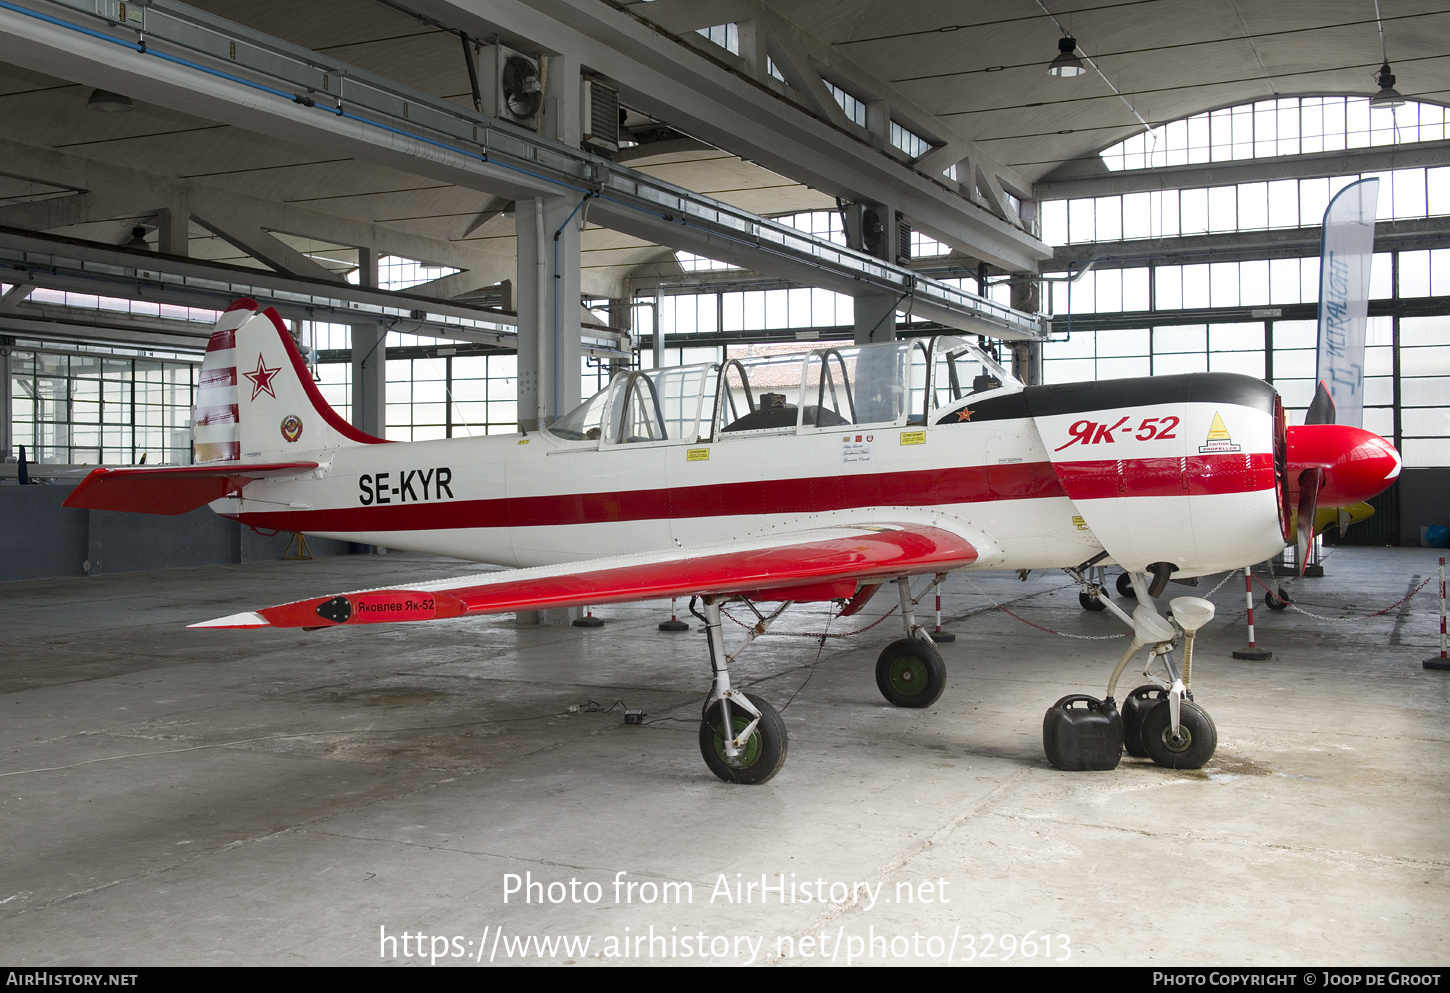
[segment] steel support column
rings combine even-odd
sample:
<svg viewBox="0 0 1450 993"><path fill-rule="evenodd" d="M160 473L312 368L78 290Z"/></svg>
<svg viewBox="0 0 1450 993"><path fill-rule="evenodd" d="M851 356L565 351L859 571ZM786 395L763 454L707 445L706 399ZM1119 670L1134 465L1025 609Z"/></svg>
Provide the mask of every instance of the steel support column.
<svg viewBox="0 0 1450 993"><path fill-rule="evenodd" d="M901 295L875 290L860 290L853 294L854 308L854 339L857 344L869 344L894 340L896 331L895 311Z"/></svg>
<svg viewBox="0 0 1450 993"><path fill-rule="evenodd" d="M516 220L518 247L518 409L521 430L530 431L549 424L581 401L580 292L580 218L585 200L557 197L517 201Z"/></svg>
<svg viewBox="0 0 1450 993"><path fill-rule="evenodd" d="M386 425L386 329L376 321L365 321L352 324L352 423L360 429L377 437L385 437ZM372 249L359 249L359 285L372 290L377 287L377 255Z"/></svg>

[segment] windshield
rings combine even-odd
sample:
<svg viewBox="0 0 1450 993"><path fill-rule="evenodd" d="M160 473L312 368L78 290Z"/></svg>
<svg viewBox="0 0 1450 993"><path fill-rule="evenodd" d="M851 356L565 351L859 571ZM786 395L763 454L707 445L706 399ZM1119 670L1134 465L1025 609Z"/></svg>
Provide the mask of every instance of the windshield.
<svg viewBox="0 0 1450 993"><path fill-rule="evenodd" d="M714 406L714 392L718 368L711 363L644 371L630 371L617 374L607 387L545 429L554 436L567 441L604 441L606 445L673 441L696 442L702 434L701 418L707 421Z"/></svg>
<svg viewBox="0 0 1450 993"><path fill-rule="evenodd" d="M934 407L945 407L972 395L1004 387L1021 388L1022 384L1009 372L975 343L960 338L942 337L932 342L932 401Z"/></svg>
<svg viewBox="0 0 1450 993"><path fill-rule="evenodd" d="M596 440L600 437L602 418L609 393L609 387L598 393L546 428L549 433L563 440Z"/></svg>

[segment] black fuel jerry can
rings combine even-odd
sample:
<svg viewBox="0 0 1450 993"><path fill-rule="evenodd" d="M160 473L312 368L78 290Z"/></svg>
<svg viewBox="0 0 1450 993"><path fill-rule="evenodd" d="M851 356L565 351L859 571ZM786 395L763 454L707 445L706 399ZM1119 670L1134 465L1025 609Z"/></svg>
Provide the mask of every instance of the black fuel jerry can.
<svg viewBox="0 0 1450 993"><path fill-rule="evenodd" d="M1091 696L1078 694L1063 697L1047 710L1043 724L1043 741L1046 754L1053 767L1067 771L1101 771L1115 769L1120 761L1123 749L1123 721L1113 701L1101 701Z"/></svg>
<svg viewBox="0 0 1450 993"><path fill-rule="evenodd" d="M1168 689L1152 684L1147 684L1136 688L1125 698L1121 713L1125 747L1128 754L1135 757L1147 757L1147 752L1141 743L1141 729L1143 720L1147 713L1161 701L1168 698Z"/></svg>

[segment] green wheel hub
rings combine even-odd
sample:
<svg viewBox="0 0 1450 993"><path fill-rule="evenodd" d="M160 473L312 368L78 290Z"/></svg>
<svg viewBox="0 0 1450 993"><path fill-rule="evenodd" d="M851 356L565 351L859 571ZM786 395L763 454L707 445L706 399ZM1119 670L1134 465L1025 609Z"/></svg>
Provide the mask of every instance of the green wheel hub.
<svg viewBox="0 0 1450 993"><path fill-rule="evenodd" d="M914 696L926 690L928 682L928 674L924 661L914 656L901 656L892 661L888 670L888 680L895 691L905 696Z"/></svg>
<svg viewBox="0 0 1450 993"><path fill-rule="evenodd" d="M727 753L725 740L718 735L714 736L714 747L716 755L722 763L738 768L745 769L752 767L759 759L763 750L762 737L758 730L748 738L739 749L739 754L732 758ZM747 727L754 718L740 707L732 707L731 722L733 726L733 736L737 737Z"/></svg>
<svg viewBox="0 0 1450 993"><path fill-rule="evenodd" d="M778 713L767 701L753 695L746 695L746 699L760 711L759 723L733 759L726 754L726 732L722 711L723 701L717 701L707 707L700 725L699 742L701 753L707 765L716 776L726 782L748 785L764 783L776 775L784 763L788 746L785 725ZM739 705L731 706L729 735L736 738L755 720L755 716Z"/></svg>

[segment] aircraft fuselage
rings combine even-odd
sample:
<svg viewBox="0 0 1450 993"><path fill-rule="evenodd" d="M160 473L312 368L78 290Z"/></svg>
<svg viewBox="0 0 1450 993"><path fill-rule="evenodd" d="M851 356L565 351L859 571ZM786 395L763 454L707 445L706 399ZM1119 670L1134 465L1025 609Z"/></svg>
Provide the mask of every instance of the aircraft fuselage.
<svg viewBox="0 0 1450 993"><path fill-rule="evenodd" d="M973 569L1075 566L1103 551L1128 568L1169 560L1183 577L1215 572L1268 558L1282 547L1280 494L1274 466L1273 390L1247 377L1219 375L995 390L934 410L929 423L881 423L720 432L710 441L563 440L548 433L288 451L291 457L316 459L321 467L307 476L254 482L241 497L217 501L214 508L247 524L514 566L546 565L617 554L706 544L803 525L889 518L891 510L946 514L991 539Z"/></svg>

